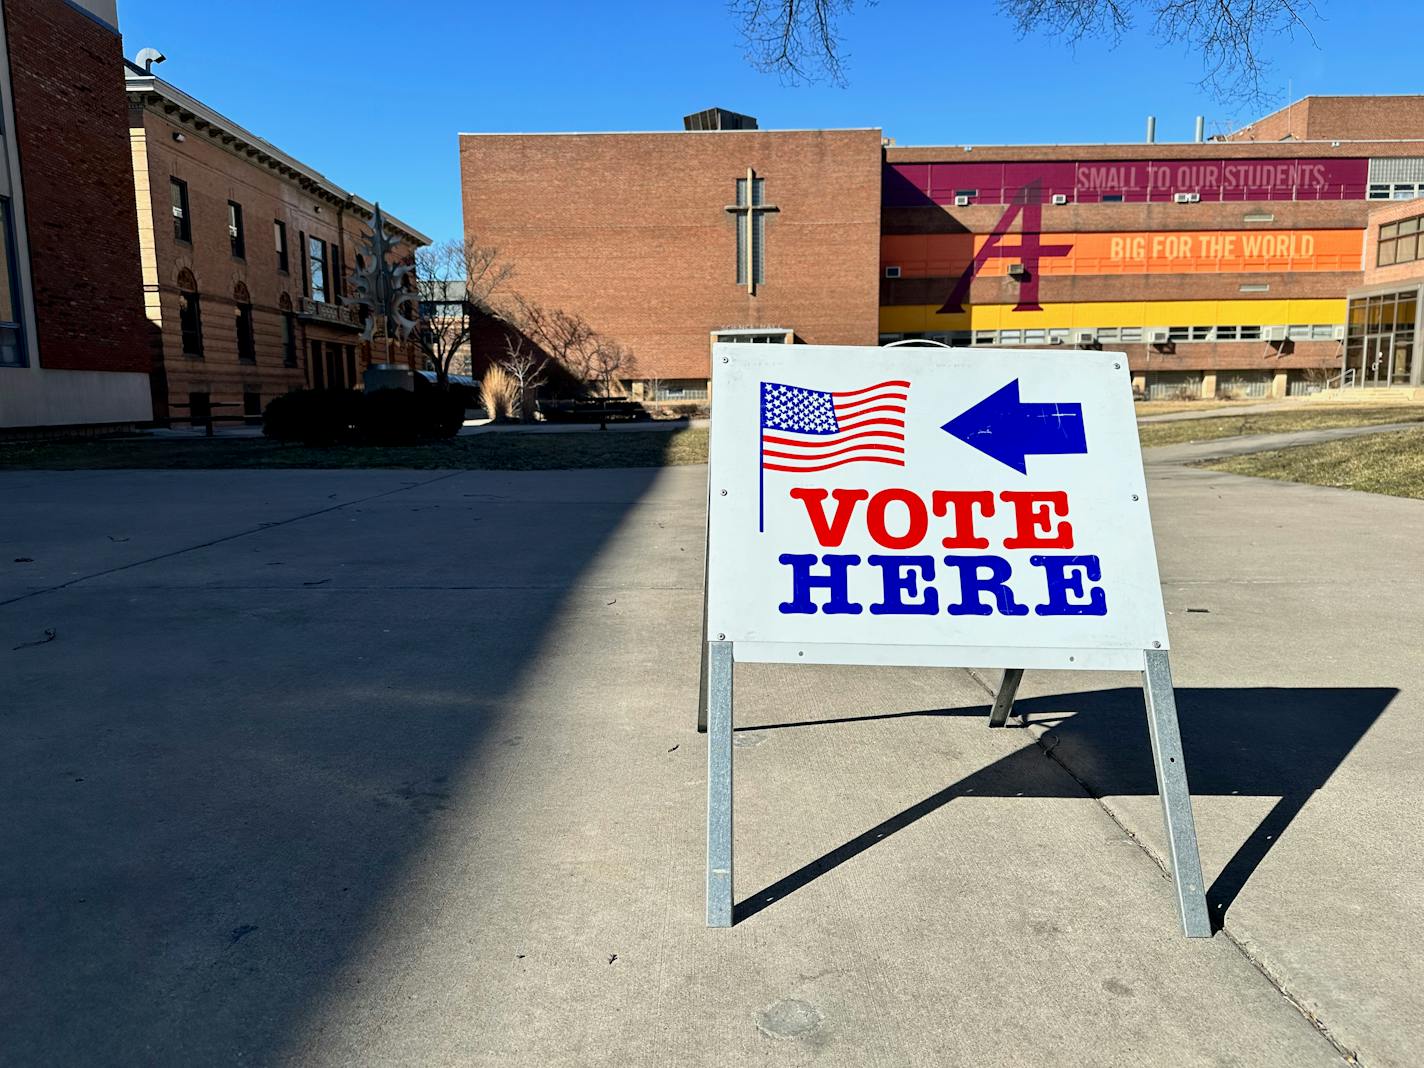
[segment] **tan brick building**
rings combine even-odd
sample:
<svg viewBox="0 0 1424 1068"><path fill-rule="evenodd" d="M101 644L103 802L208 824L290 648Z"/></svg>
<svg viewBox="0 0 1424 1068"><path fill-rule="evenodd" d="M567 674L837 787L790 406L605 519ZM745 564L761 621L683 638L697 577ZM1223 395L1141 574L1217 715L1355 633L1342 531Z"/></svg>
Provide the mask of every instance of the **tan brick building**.
<svg viewBox="0 0 1424 1068"><path fill-rule="evenodd" d="M143 315L130 161L124 139L125 109L119 74L122 53L113 0L4 0L0 5L0 430L27 434L60 428L124 426L150 419L148 325Z"/></svg>
<svg viewBox="0 0 1424 1068"><path fill-rule="evenodd" d="M150 329L154 419L181 421L199 417L212 406L216 414L257 416L272 397L299 388L359 387L365 367L390 359L379 339L374 354L360 339L361 319L342 299L349 294L348 278L372 218L372 205L148 71L129 63L125 69L134 182L130 194L137 207L143 298ZM407 256L430 239L386 213L389 231ZM415 351L407 346L394 356L414 365Z"/></svg>

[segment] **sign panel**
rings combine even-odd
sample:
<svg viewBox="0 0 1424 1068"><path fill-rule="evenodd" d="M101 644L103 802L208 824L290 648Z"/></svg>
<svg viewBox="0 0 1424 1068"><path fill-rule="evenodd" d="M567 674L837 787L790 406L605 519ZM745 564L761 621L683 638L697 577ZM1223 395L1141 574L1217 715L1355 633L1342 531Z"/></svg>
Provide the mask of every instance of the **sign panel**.
<svg viewBox="0 0 1424 1068"><path fill-rule="evenodd" d="M723 344L714 346L707 603L709 639L732 642L737 661L1142 670L1144 650L1167 649L1168 642L1126 358L1117 353Z"/></svg>

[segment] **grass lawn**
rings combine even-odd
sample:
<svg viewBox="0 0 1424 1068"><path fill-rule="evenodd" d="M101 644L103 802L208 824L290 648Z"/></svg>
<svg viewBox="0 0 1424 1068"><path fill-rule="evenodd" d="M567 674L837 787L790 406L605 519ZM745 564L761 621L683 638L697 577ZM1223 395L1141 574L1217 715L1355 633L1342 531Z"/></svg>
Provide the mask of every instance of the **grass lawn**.
<svg viewBox="0 0 1424 1068"><path fill-rule="evenodd" d="M1207 400L1170 401L1136 401L1134 407L1137 417L1143 417L1189 411L1208 412L1218 408L1233 407L1241 407L1259 403L1267 403L1274 398L1231 400L1219 400L1214 398Z"/></svg>
<svg viewBox="0 0 1424 1068"><path fill-rule="evenodd" d="M1206 441L1228 437L1387 423L1424 421L1424 405L1346 407L1331 404L1297 409L1139 425L1139 437L1143 447L1148 447Z"/></svg>
<svg viewBox="0 0 1424 1068"><path fill-rule="evenodd" d="M499 432L460 437L423 446L314 448L273 443L261 438L159 439L148 437L0 444L0 470L295 468L380 468L519 470L645 467L706 463L708 430L687 429L675 431L557 433Z"/></svg>
<svg viewBox="0 0 1424 1068"><path fill-rule="evenodd" d="M1405 497L1424 499L1424 428L1420 428L1215 460L1198 466L1225 472Z"/></svg>

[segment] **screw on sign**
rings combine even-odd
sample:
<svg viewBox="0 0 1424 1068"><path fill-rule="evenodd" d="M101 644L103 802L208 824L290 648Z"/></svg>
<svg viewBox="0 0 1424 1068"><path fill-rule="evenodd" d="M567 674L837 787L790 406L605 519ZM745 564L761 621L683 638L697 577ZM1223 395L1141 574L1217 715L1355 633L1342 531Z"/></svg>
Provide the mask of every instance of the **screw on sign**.
<svg viewBox="0 0 1424 1068"><path fill-rule="evenodd" d="M1005 674L988 719L991 726L1004 725L1024 668L1141 672L1147 698L1149 734L1167 821L1180 918L1187 935L1210 934L1167 659L1165 620L1128 374L1121 353L1090 352L934 350L798 346L720 345L714 366L710 477L719 489L709 508L705 634L709 634L698 726L709 730L708 924L729 927L732 921L731 778L734 662L1002 668Z"/></svg>

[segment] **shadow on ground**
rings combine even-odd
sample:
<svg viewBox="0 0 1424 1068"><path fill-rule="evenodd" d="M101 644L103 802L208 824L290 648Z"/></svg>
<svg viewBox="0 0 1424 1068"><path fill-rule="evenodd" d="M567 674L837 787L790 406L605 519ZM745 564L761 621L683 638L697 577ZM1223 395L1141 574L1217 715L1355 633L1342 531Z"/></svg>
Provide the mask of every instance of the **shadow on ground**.
<svg viewBox="0 0 1424 1068"><path fill-rule="evenodd" d="M18 506L7 516L7 538L44 530L49 552L83 559L91 540L134 556L0 609L0 855L0 1060L17 1064L257 1064L278 1062L385 913L402 908L398 888L441 836L481 832L444 818L462 788L521 741L503 722L509 702L586 574L659 475L650 469L536 476L487 474L427 476L340 472L128 473L86 478L82 500L36 495L32 517ZM166 547L204 492L215 497L184 551ZM40 625L57 628L59 639L39 648L10 648ZM349 505L334 506L329 489L354 486ZM104 538L122 514L123 546ZM670 536L668 552L698 552Z"/></svg>
<svg viewBox="0 0 1424 1068"><path fill-rule="evenodd" d="M1241 688L1177 688L1176 695L1189 783L1194 796L1220 795L1274 797L1276 803L1212 882L1206 896L1216 930L1247 881L1310 798L1324 784L1400 691L1393 688ZM1008 728L1046 727L1038 745L1025 747L931 795L737 903L734 922L745 920L959 797L1034 797L1031 784L1045 781L1027 772L1026 764L1050 756L1062 765L1094 797L1157 794L1141 689L1126 687L1020 700ZM988 717L988 705L742 727L738 731L787 730L909 717ZM1072 793L1051 796L1082 796L1077 787L1058 777Z"/></svg>

